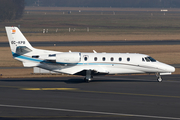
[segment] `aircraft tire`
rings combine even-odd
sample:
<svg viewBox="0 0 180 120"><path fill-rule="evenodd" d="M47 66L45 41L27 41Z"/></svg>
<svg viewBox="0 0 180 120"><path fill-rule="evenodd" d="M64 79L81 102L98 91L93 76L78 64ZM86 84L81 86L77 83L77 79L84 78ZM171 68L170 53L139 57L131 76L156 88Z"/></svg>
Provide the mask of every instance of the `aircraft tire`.
<svg viewBox="0 0 180 120"><path fill-rule="evenodd" d="M162 82L163 79L160 77L158 77L157 80L158 82Z"/></svg>
<svg viewBox="0 0 180 120"><path fill-rule="evenodd" d="M91 81L88 79L84 78L84 80L87 84L88 83Z"/></svg>

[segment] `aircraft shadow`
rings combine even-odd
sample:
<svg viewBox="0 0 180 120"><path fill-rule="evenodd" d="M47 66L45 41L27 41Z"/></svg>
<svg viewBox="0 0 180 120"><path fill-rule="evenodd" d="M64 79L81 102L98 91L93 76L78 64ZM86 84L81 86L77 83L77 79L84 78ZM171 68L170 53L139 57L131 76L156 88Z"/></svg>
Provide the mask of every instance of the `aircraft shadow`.
<svg viewBox="0 0 180 120"><path fill-rule="evenodd" d="M92 81L90 82L155 82L157 81L144 80L94 80Z"/></svg>
<svg viewBox="0 0 180 120"><path fill-rule="evenodd" d="M85 82L83 78L72 78L68 79L64 78L63 79L59 78L60 79L54 78L49 78L45 79L41 78L42 79L38 78L37 79L35 78L27 78L29 79L25 78L24 79L22 78L20 79L0 79L0 81L5 82L60 82L58 83L63 82L69 84L75 84L88 83L86 82ZM90 82L90 83L105 82L158 82L154 80L155 81L151 80L144 80L146 79L142 80L144 79L140 80L136 80L132 78L132 81L131 79L125 80L127 79L119 79L121 80L115 79L117 80L109 79L103 79L103 77L101 81L101 79L94 79L91 81Z"/></svg>
<svg viewBox="0 0 180 120"><path fill-rule="evenodd" d="M8 117L10 118L6 117L8 118L2 117L0 117L0 120L20 120L16 118L14 118Z"/></svg>

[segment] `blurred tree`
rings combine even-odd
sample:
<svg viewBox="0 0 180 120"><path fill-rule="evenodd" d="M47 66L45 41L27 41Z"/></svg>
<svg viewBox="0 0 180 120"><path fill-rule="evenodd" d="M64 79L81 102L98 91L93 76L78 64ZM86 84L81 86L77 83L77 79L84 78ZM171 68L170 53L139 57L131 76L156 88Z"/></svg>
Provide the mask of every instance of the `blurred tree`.
<svg viewBox="0 0 180 120"><path fill-rule="evenodd" d="M26 7L27 6L35 6L37 1L38 0L25 0Z"/></svg>
<svg viewBox="0 0 180 120"><path fill-rule="evenodd" d="M0 21L11 20L20 19L22 16L24 8L25 5L24 0L0 0Z"/></svg>

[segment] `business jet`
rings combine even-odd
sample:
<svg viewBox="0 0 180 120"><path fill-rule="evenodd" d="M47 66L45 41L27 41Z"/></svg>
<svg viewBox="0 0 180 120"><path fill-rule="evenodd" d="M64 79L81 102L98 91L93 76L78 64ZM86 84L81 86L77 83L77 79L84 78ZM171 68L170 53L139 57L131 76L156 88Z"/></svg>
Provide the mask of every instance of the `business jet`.
<svg viewBox="0 0 180 120"><path fill-rule="evenodd" d="M157 80L161 83L162 79L161 75L169 75L176 70L175 69L174 67L158 61L153 58L149 56L144 54L130 53L98 53L94 50L93 49L93 53L88 53L74 52L68 51L70 52L63 52L53 51L47 50L37 49L31 46L31 45L17 27L5 27L7 34L10 46L12 52L13 58L22 62L25 68L26 67L37 67L55 72L60 73L62 73L74 75L80 75L85 76L84 81L88 82L92 80L93 76L99 75L116 74L130 74L155 73L157 77Z"/></svg>

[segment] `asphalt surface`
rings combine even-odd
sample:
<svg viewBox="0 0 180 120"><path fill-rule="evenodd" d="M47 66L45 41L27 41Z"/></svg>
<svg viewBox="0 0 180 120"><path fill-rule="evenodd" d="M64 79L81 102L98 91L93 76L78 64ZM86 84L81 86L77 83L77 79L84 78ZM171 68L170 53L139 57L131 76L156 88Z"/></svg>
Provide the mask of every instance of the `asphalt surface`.
<svg viewBox="0 0 180 120"><path fill-rule="evenodd" d="M56 41L40 42L30 42L32 46L36 47L37 46L55 46L53 45L60 46L114 46L119 45L117 46L124 45L178 45L180 44L180 40L163 40L165 41L160 40L156 40L142 41L117 41L111 40L113 41L62 41L64 42ZM0 47L9 47L9 43L7 42L0 42Z"/></svg>
<svg viewBox="0 0 180 120"><path fill-rule="evenodd" d="M134 75L130 76L100 76L94 77L94 80L89 83L83 82L83 77L75 76L64 77L54 78L6 78L8 79L0 78L0 120L19 120L30 119L34 120L59 119L71 120L90 119L106 120L113 119L120 120L118 119L127 120L143 120L180 119L180 79L180 75L163 76L164 81L160 83L156 81L156 77L153 75Z"/></svg>

